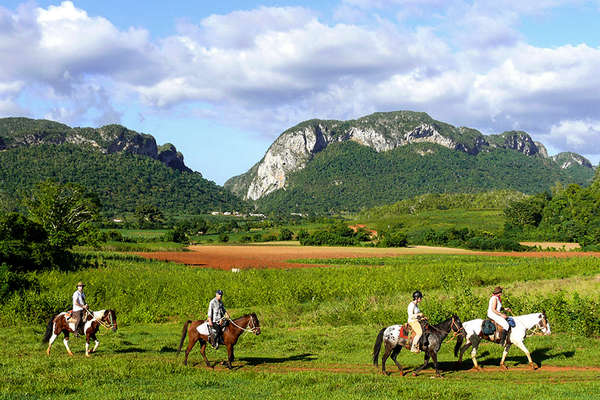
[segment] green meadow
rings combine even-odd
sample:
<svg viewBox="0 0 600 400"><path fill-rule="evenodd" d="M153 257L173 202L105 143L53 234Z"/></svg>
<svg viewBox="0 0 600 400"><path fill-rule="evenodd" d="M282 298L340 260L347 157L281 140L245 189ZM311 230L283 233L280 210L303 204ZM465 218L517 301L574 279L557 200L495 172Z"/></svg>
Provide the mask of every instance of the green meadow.
<svg viewBox="0 0 600 400"><path fill-rule="evenodd" d="M50 271L35 274L39 287L9 298L0 308L0 399L42 398L82 398L129 399L196 398L210 395L225 398L379 399L411 396L451 399L526 398L589 398L600 389L600 326L597 282L600 266L596 258L509 258L474 256L424 255L374 259L327 260L329 267L280 270L245 270L235 273L146 260L122 253L98 252L87 254L95 259L95 267L73 272ZM500 283L506 288L506 300L517 314L546 310L554 334L528 338L526 344L541 367L537 372L526 369L526 358L516 347L509 352L507 372L497 370L502 348L488 343L481 345L478 358L485 368L481 373L471 372L468 354L462 366L455 365L453 340L443 344L439 360L444 379L432 379L432 368L419 377L401 376L391 361L387 365L390 377L381 376L371 359L375 338L381 327L405 321L406 306L414 289L425 291L423 309L434 323L457 313L463 321L484 316L490 288ZM244 334L236 346L236 360L231 372L219 364L227 357L224 349L206 351L215 368L205 367L198 348L191 350L189 367L182 366L183 354L176 355L184 320L204 318L207 305L217 286L225 291L224 301L233 317L256 311L261 323L261 335ZM49 315L68 308L75 281L86 281L86 296L93 309L113 308L117 311L119 327L117 332L101 330L99 351L87 360L84 356L84 339L72 338L73 359L67 355L60 338L55 342L49 358L41 341ZM422 356L402 351L398 359L408 373L422 363ZM569 283L557 291L547 288L561 281Z"/></svg>

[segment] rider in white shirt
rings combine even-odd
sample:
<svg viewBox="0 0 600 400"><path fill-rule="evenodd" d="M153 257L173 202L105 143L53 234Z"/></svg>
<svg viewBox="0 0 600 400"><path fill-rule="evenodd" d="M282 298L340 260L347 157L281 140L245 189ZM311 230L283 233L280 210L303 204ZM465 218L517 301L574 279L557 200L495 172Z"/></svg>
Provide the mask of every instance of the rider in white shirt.
<svg viewBox="0 0 600 400"><path fill-rule="evenodd" d="M420 323L420 319L425 318L423 314L419 309L418 305L422 300L423 296L420 291L415 291L413 294L413 301L410 302L407 308L408 318L408 323L416 333L412 343L411 350L412 352L419 353L420 351L418 344L420 339L422 335L422 328Z"/></svg>
<svg viewBox="0 0 600 400"><path fill-rule="evenodd" d="M503 329L500 339L500 343L504 345L507 337L510 330L510 326L507 320L508 316L502 312L503 308L501 301L501 296L503 291L502 287L498 286L494 289L492 298L490 298L488 306L487 317L491 319L501 326ZM513 312L509 307L504 309L507 312Z"/></svg>
<svg viewBox="0 0 600 400"><path fill-rule="evenodd" d="M75 336L78 336L83 321L85 320L84 315L84 311L89 309L85 299L85 295L83 292L83 288L85 285L80 281L77 285L77 290L74 292L72 297L73 301L73 312L72 316L75 320Z"/></svg>

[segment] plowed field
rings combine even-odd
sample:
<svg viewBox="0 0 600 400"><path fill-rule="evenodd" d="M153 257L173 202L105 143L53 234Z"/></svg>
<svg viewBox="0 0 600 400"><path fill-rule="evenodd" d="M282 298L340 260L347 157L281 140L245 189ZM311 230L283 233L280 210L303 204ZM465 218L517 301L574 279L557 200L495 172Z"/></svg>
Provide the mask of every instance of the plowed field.
<svg viewBox="0 0 600 400"><path fill-rule="evenodd" d="M190 246L188 252L144 252L134 253L146 258L161 260L202 267L228 270L232 268L277 268L284 269L291 268L323 266L315 264L290 263L289 260L298 259L322 259L368 257L392 257L419 254L442 254L529 257L578 257L593 256L600 257L600 253L584 252L479 252L461 249L421 246L405 248L390 248L384 249L376 248L336 247L284 246Z"/></svg>

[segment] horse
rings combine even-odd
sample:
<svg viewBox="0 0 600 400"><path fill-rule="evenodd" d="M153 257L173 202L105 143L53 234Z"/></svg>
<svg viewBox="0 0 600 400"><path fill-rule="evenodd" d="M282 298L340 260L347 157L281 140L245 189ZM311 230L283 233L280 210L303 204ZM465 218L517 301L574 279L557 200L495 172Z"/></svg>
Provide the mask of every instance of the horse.
<svg viewBox="0 0 600 400"><path fill-rule="evenodd" d="M228 356L226 364L230 370L234 359L234 346L243 332L250 332L258 335L261 333L259 320L254 312L229 321L230 323L224 328L222 336L223 342L227 348ZM183 345L186 335L189 335L188 344L185 353L185 358L182 364L187 365L188 355L197 341L200 341L201 346L200 350L203 358L207 366L211 366L205 354L206 345L208 341L209 331L208 325L205 320L187 320L184 325L180 342L177 352L179 354Z"/></svg>
<svg viewBox="0 0 600 400"><path fill-rule="evenodd" d="M84 333L86 336L86 357L90 357L90 353L94 353L97 349L99 344L96 334L101 325L113 331L117 331L117 319L115 310L110 309L91 312L87 312L85 316ZM52 345L61 332L64 336L63 342L69 356L74 356L68 345L70 333L75 333L75 324L67 319L67 312L62 312L51 318L47 325L47 328L43 339L43 343L48 342L48 346L46 353L49 357ZM90 352L89 347L90 339L94 339L95 343L94 347Z"/></svg>
<svg viewBox="0 0 600 400"><path fill-rule="evenodd" d="M425 352L424 359L424 364L416 369L412 375L417 376L420 371L428 365L429 358L433 359L437 377L441 376L438 369L437 356L443 341L452 330L455 334L464 335L465 331L459 317L453 314L450 318L436 325L430 325L429 329L425 330L419 343L419 349ZM385 351L382 357L382 373L386 375L391 374L385 370L385 364L388 356L393 360L404 377L403 369L396 358L403 346L410 350L412 341L412 337L409 332L403 336L402 333L407 331L407 326L393 325L381 329L376 339L373 351L373 365L378 366L378 358L382 342L385 342Z"/></svg>
<svg viewBox="0 0 600 400"><path fill-rule="evenodd" d="M530 367L534 370L539 367L532 360L530 353L523 343L528 330L533 329L547 335L551 335L550 325L547 319L545 312L517 316L513 316L516 326L511 329L510 334L505 343L503 353L500 364L501 369L508 369L504 363L509 350L513 343L523 351L528 359ZM477 362L476 357L478 347L482 339L494 342L500 344L498 339L494 335L490 336L484 335L482 331L483 319L477 319L468 321L463 324L466 332L466 343L462 347L463 338L458 338L454 351L455 357L459 356L458 363L461 363L464 352L472 345L471 357L474 365L474 369L481 370Z"/></svg>

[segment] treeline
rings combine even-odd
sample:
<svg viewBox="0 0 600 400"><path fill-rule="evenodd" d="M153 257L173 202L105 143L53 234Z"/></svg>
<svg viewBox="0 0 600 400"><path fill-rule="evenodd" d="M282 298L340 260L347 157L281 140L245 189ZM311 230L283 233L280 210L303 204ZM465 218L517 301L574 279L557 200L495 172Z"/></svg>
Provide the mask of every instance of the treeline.
<svg viewBox="0 0 600 400"><path fill-rule="evenodd" d="M59 146L51 145L41 145L12 149L0 152L0 182L5 197L15 200L15 208L26 191L31 190L39 182L48 179L63 183L71 182L93 189L102 203L104 213L111 215L135 211L140 204L148 204L170 214L198 214L214 211L243 211L247 208L246 204L228 191L211 181L204 179L200 173L179 171L168 167L159 161L143 156L122 153L106 154L81 146L64 144Z"/></svg>
<svg viewBox="0 0 600 400"><path fill-rule="evenodd" d="M290 211L328 214L342 211L357 212L361 209L395 203L401 200L429 193L472 193L494 190L512 190L528 194L533 194L547 190L556 182L588 185L593 176L593 169L577 165L563 170L549 159L528 156L512 150L502 149L471 155L429 143L412 144L381 153L352 141L330 145L311 160L305 168L290 175L286 180L286 188L272 193L257 201L259 208L265 212L289 213Z"/></svg>
<svg viewBox="0 0 600 400"><path fill-rule="evenodd" d="M600 170L598 170L591 186L587 187L571 184L567 186L556 185L550 193L545 192L513 203L505 210L506 221L505 234L522 239L543 240L565 242L576 242L589 249L599 248L600 242Z"/></svg>

